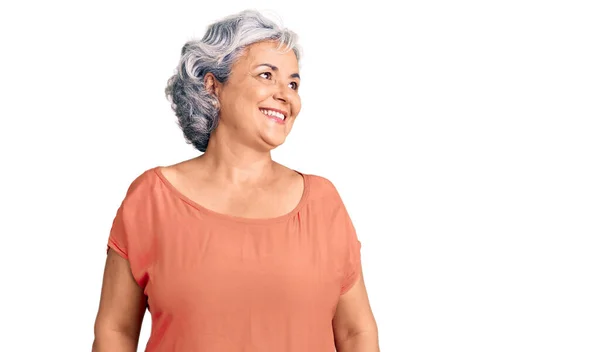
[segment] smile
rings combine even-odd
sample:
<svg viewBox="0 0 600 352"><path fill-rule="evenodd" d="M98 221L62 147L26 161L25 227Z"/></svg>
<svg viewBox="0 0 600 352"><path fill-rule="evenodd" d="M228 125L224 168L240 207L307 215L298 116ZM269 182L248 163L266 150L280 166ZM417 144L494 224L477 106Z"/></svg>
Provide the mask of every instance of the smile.
<svg viewBox="0 0 600 352"><path fill-rule="evenodd" d="M277 121L279 122L283 122L286 118L286 116L282 111L271 109L266 109L260 108L259 110L264 114L269 117L273 118Z"/></svg>

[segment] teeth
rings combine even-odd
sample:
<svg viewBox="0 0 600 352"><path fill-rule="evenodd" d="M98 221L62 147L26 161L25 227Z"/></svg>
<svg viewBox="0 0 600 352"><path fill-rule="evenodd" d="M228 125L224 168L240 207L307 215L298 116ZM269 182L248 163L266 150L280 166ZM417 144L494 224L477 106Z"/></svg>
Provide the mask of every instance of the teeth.
<svg viewBox="0 0 600 352"><path fill-rule="evenodd" d="M282 120L284 120L284 115L281 113L270 110L262 109L259 110L265 114L265 115L272 116L276 117Z"/></svg>

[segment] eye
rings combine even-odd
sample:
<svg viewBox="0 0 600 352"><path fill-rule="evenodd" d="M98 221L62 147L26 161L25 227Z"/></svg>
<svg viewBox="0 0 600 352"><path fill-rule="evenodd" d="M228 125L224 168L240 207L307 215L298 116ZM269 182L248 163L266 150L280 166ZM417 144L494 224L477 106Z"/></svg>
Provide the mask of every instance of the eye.
<svg viewBox="0 0 600 352"><path fill-rule="evenodd" d="M273 75L269 72L264 72L258 75L266 79L270 79L272 76Z"/></svg>
<svg viewBox="0 0 600 352"><path fill-rule="evenodd" d="M296 82L291 82L290 85L293 90L298 90L298 83Z"/></svg>

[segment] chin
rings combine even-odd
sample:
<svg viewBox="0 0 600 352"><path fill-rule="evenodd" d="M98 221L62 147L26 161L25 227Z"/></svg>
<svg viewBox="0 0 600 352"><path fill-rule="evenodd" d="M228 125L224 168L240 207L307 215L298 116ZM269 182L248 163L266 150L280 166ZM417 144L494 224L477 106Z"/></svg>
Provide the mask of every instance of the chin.
<svg viewBox="0 0 600 352"><path fill-rule="evenodd" d="M262 125L259 131L259 135L263 142L267 147L270 150L274 149L282 145L286 140L288 136L291 131L291 125L278 125L270 124L263 127Z"/></svg>
<svg viewBox="0 0 600 352"><path fill-rule="evenodd" d="M284 144L285 140L286 139L279 141L277 141L269 142L268 145L271 150L276 148Z"/></svg>
<svg viewBox="0 0 600 352"><path fill-rule="evenodd" d="M263 138L262 139L269 149L270 150L274 149L282 145L285 141L287 136L283 136L279 135L277 136L269 135L265 135L261 137Z"/></svg>

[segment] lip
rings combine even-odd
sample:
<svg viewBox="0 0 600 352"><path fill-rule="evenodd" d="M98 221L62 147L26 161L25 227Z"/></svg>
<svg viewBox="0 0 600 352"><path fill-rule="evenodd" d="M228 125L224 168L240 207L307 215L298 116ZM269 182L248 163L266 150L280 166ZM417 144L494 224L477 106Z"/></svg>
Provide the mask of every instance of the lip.
<svg viewBox="0 0 600 352"><path fill-rule="evenodd" d="M267 107L259 107L259 111L261 109L266 110L270 110L281 113L284 117L284 121L286 120L289 114L285 111L278 109Z"/></svg>

